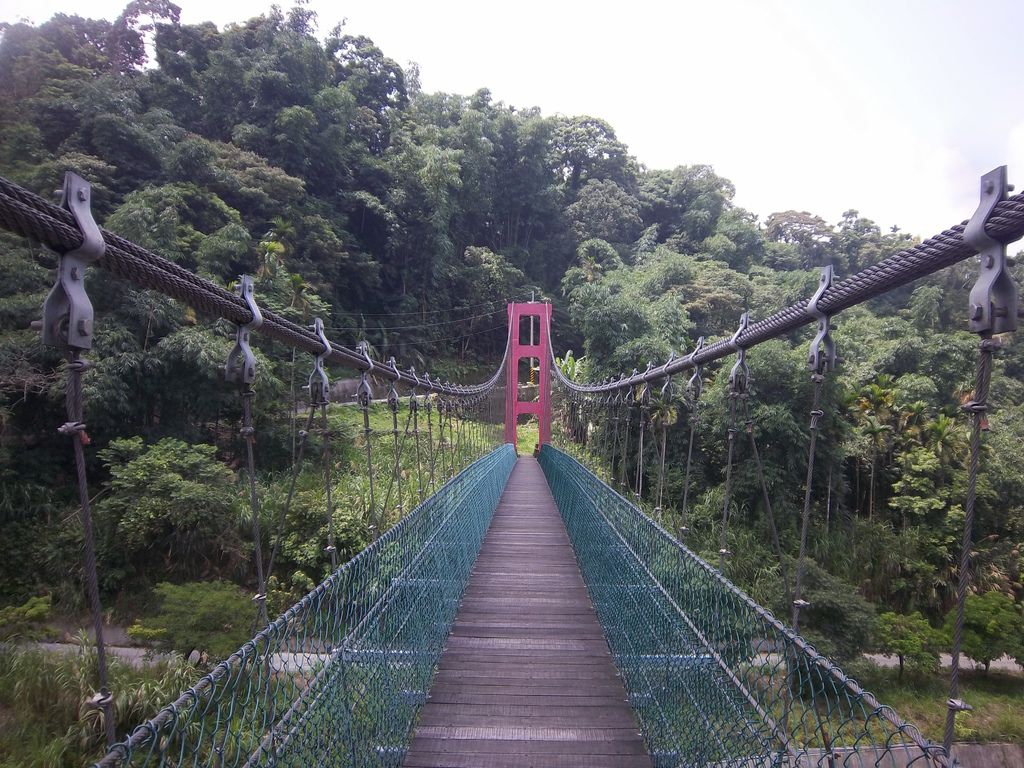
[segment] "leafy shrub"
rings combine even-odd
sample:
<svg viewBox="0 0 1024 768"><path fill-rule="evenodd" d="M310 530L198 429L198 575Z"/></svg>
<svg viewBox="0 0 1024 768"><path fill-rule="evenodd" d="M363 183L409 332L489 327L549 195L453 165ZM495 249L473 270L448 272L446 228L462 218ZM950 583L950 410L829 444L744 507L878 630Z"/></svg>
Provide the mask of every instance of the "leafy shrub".
<svg viewBox="0 0 1024 768"><path fill-rule="evenodd" d="M970 658L983 664L987 673L992 661L1006 655L1024 659L1024 619L1019 608L1010 597L999 592L992 591L980 595L974 594L968 595L966 601L962 650ZM955 609L946 616L944 629L951 639L956 617Z"/></svg>
<svg viewBox="0 0 1024 768"><path fill-rule="evenodd" d="M10 606L0 609L0 640L15 638L35 639L39 636L40 630L38 625L50 618L52 608L50 595L31 598L20 606Z"/></svg>
<svg viewBox="0 0 1024 768"><path fill-rule="evenodd" d="M185 656L194 650L207 653L212 659L223 659L238 649L250 636L255 612L255 605L243 590L230 582L218 580L209 582L194 582L182 584L160 583L154 588L160 606L155 615L141 619L129 628L129 635L137 640L152 642L160 649L175 651Z"/></svg>
<svg viewBox="0 0 1024 768"><path fill-rule="evenodd" d="M899 663L899 674L902 678L905 665L921 670L932 670L938 665L938 652L941 641L938 633L932 629L925 618L918 612L906 615L889 612L879 615L876 625L874 646L877 651L897 656Z"/></svg>
<svg viewBox="0 0 1024 768"><path fill-rule="evenodd" d="M237 502L234 473L216 458L214 445L190 444L177 439L167 438L147 447L139 437L115 440L99 454L110 470L110 494L97 505L97 515L107 534L108 559L116 562L119 554L137 574L156 571L189 578L230 571L244 558L244 549L238 529Z"/></svg>

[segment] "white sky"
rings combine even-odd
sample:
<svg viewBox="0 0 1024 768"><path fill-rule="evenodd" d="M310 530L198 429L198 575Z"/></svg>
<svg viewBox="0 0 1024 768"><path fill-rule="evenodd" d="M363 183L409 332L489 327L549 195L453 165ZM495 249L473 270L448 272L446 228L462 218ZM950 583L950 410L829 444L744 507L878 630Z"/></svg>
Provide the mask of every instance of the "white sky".
<svg viewBox="0 0 1024 768"><path fill-rule="evenodd" d="M762 216L790 208L812 211L835 223L846 208L855 208L885 228L893 224L928 237L970 215L977 203L977 177L999 164L1009 164L1011 181L1024 185L1024 82L1018 62L1024 3L1019 0L788 0L716 0L613 3L519 0L513 3L385 0L354 0L340 5L312 0L323 33L345 18L349 33L369 35L396 62L420 64L423 88L467 94L487 86L496 100L518 106L539 106L547 114L589 114L607 119L641 162L654 169L705 162L736 184L736 202ZM125 4L125 0L91 0L87 11L68 0L0 0L0 21L27 18L39 23L58 11L113 19ZM221 25L261 13L262 5L231 0L178 0L185 24L211 20Z"/></svg>

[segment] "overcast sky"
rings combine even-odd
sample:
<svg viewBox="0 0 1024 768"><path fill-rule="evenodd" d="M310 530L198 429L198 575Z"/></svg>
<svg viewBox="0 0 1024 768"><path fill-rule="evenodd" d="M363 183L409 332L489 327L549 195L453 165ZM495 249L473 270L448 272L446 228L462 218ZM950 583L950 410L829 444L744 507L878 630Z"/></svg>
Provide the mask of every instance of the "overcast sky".
<svg viewBox="0 0 1024 768"><path fill-rule="evenodd" d="M539 106L547 114L589 114L607 119L641 162L654 169L706 162L735 183L737 203L764 217L777 210L809 210L834 223L847 208L855 208L885 228L893 224L926 237L968 217L977 203L977 177L998 164L1009 164L1010 179L1024 185L1024 89L1018 45L1024 24L1024 1L1012 0L977 2L942 0L724 0L608 3L519 0L515 3L360 0L339 4L312 0L323 34L345 18L349 33L368 35L398 63L419 63L423 88L467 94L486 86L497 100L520 107ZM27 19L40 23L56 12L115 18L124 0L92 0L87 7L64 0L0 0L0 21ZM221 25L261 13L261 5L235 0L178 0L185 24L211 20Z"/></svg>

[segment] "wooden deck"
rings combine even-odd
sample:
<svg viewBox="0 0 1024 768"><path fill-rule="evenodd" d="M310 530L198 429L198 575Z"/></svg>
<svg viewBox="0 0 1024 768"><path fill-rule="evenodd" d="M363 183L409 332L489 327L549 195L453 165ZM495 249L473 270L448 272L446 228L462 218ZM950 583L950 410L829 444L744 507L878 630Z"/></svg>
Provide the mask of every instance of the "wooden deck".
<svg viewBox="0 0 1024 768"><path fill-rule="evenodd" d="M407 768L650 768L651 763L579 571L568 538L539 464L530 456L518 459L485 539L427 701L421 711L412 744L403 764Z"/></svg>

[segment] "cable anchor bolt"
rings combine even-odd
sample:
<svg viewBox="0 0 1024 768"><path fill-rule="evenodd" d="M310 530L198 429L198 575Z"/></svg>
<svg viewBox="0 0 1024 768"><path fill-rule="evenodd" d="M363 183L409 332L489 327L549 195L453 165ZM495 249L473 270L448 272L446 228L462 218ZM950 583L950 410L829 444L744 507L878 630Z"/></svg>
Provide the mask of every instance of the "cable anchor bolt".
<svg viewBox="0 0 1024 768"><path fill-rule="evenodd" d="M251 314L251 321L237 326L235 344L228 357L225 367L225 379L230 383L235 383L243 387L250 387L255 380L256 370L256 359L250 345L250 335L264 324L262 313L255 300L253 278L248 275L241 275L235 292L244 300Z"/></svg>
<svg viewBox="0 0 1024 768"><path fill-rule="evenodd" d="M59 256L56 281L43 303L42 338L44 344L71 350L90 350L93 342L94 309L85 289L84 280L87 268L105 254L105 242L91 212L91 185L74 172L66 172L59 206L70 211L78 226L83 238L80 246Z"/></svg>
<svg viewBox="0 0 1024 768"><path fill-rule="evenodd" d="M1013 331L1017 328L1018 306L1018 291L1008 268L1006 244L993 239L986 231L986 226L998 204L1007 199L1010 187L1008 183L1006 166L1000 166L981 177L981 191L979 207L966 226L963 236L965 242L978 253L980 271L978 278L970 293L969 328L974 333L989 335Z"/></svg>

